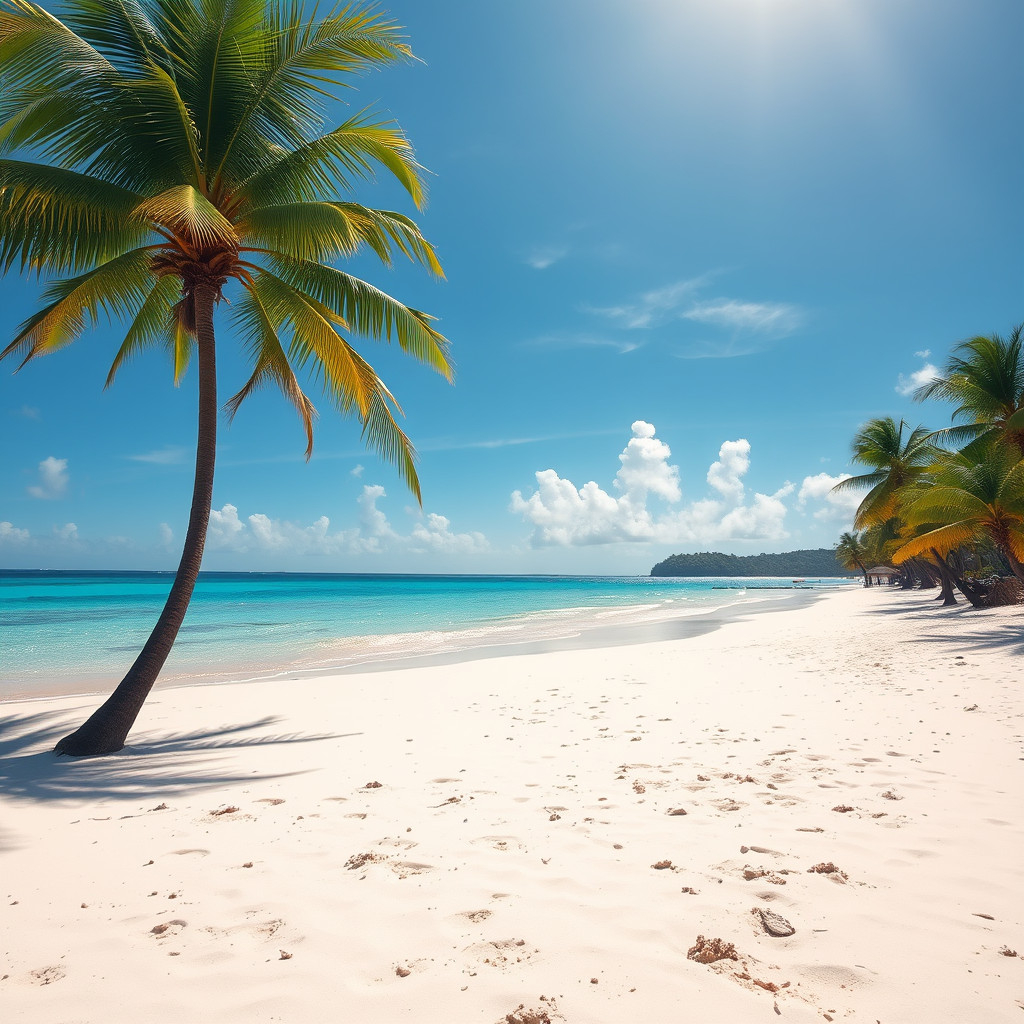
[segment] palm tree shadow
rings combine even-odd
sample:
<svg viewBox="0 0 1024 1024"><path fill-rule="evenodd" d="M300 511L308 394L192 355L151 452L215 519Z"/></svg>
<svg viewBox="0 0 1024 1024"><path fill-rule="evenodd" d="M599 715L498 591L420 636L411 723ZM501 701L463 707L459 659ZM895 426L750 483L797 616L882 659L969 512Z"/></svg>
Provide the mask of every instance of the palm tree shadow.
<svg viewBox="0 0 1024 1024"><path fill-rule="evenodd" d="M1024 655L1024 628L1015 627L1010 629L1000 628L984 630L979 629L952 637L941 634L924 635L919 638L927 642L944 643L960 652L966 650L976 652L991 650L1000 650L1017 655Z"/></svg>
<svg viewBox="0 0 1024 1024"><path fill-rule="evenodd" d="M237 770L229 751L271 745L305 743L358 735L329 733L272 733L269 728L282 719L274 715L224 728L178 733L146 731L117 754L99 758L69 758L56 756L51 749L79 720L82 709L72 709L9 716L0 721L0 792L11 798L27 800L53 800L83 798L133 799L168 796L240 782L251 782L296 775L302 772L263 773Z"/></svg>

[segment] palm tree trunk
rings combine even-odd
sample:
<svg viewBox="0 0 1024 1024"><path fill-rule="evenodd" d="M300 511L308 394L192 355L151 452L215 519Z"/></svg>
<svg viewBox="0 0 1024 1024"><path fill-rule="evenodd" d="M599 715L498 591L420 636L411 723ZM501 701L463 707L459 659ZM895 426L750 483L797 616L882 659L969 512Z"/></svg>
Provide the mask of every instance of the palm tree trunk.
<svg viewBox="0 0 1024 1024"><path fill-rule="evenodd" d="M60 740L54 748L56 753L74 756L93 756L113 753L123 748L126 739L169 654L187 610L200 568L212 504L218 416L213 311L217 290L212 286L199 284L194 291L199 387L197 450L193 498L181 560L163 610L145 646L113 694L78 730Z"/></svg>
<svg viewBox="0 0 1024 1024"><path fill-rule="evenodd" d="M935 561L936 566L941 578L941 591L940 596L943 601L943 607L955 605L958 603L955 597L953 586L953 579L944 557L933 547L931 553Z"/></svg>

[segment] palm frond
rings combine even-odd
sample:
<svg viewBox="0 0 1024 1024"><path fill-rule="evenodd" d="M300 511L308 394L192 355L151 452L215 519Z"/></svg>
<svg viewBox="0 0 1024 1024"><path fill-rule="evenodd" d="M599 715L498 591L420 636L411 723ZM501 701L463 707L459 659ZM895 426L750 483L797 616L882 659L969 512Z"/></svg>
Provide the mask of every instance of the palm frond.
<svg viewBox="0 0 1024 1024"><path fill-rule="evenodd" d="M268 383L274 383L295 407L302 421L307 441L305 454L308 461L313 451L313 427L316 416L315 407L302 390L292 369L273 323L255 288L249 287L246 295L235 307L235 319L248 341L247 346L255 357L253 371L246 384L225 403L229 418L233 419L244 400L257 389Z"/></svg>
<svg viewBox="0 0 1024 1024"><path fill-rule="evenodd" d="M342 271L313 261L292 259L276 255L269 258L275 272L294 288L311 295L343 319L352 331L375 340L397 340L402 350L428 365L450 380L452 376L447 339L433 328L434 318L418 310L410 308L368 283Z"/></svg>
<svg viewBox="0 0 1024 1024"><path fill-rule="evenodd" d="M378 377L379 387L374 390L369 410L363 421L363 438L365 443L397 468L400 477L406 484L418 501L422 506L422 493L416 469L416 451L410 439L399 426L392 411L391 405L400 410L390 393Z"/></svg>
<svg viewBox="0 0 1024 1024"><path fill-rule="evenodd" d="M219 180L225 173L234 183L248 178L260 167L249 156L253 141L266 139L293 151L321 131L323 124L321 98L335 98L327 87L348 85L347 78L364 70L412 57L409 47L401 41L397 27L377 11L346 6L334 9L318 23L304 18L301 3L276 3L270 7L267 37L270 41L248 102L223 153L215 177Z"/></svg>
<svg viewBox="0 0 1024 1024"><path fill-rule="evenodd" d="M143 3L138 0L76 0L68 9L65 20L69 28L88 41L124 74L130 74L146 63L153 61L169 67L169 53L165 42Z"/></svg>
<svg viewBox="0 0 1024 1024"><path fill-rule="evenodd" d="M40 272L44 269L58 273L90 266L142 243L150 231L145 222L131 215L139 199L138 194L90 176L44 164L0 159L0 271L6 272L16 263Z"/></svg>
<svg viewBox="0 0 1024 1024"><path fill-rule="evenodd" d="M378 165L388 170L406 190L419 208L425 202L425 190L422 178L423 170L413 157L412 148L404 134L393 121L372 121L368 113L364 112L351 118L329 133L290 151L275 163L251 175L238 190L241 197L252 207L272 206L297 198L309 201L326 200L351 189L354 180L373 180Z"/></svg>
<svg viewBox="0 0 1024 1024"><path fill-rule="evenodd" d="M276 329L286 328L292 332L288 355L292 364L320 378L325 393L342 413L355 411L362 419L369 410L372 393L379 383L376 375L337 331L342 322L327 306L302 293L268 271L261 270L254 274L252 286Z"/></svg>
<svg viewBox="0 0 1024 1024"><path fill-rule="evenodd" d="M22 324L16 337L0 354L0 359L16 353L23 356L22 365L35 357L55 350L75 340L89 324L96 324L101 311L111 318L134 318L150 293L154 279L150 264L150 252L145 249L134 249L76 277L51 283L44 292L44 300L49 303Z"/></svg>
<svg viewBox="0 0 1024 1024"><path fill-rule="evenodd" d="M172 276L165 276L158 279L136 315L123 342L114 358L106 379L104 388L112 386L119 369L141 351L156 344L161 344L173 350L176 346L173 337L176 332L174 306L180 298L180 282Z"/></svg>
<svg viewBox="0 0 1024 1024"><path fill-rule="evenodd" d="M233 247L238 242L234 227L224 216L205 196L191 185L177 185L139 203L134 210L136 214L147 218L157 224L166 228L187 246L198 248L221 246Z"/></svg>
<svg viewBox="0 0 1024 1024"><path fill-rule="evenodd" d="M947 524L928 531L913 538L902 545L891 556L898 565L911 558L930 554L933 548L943 555L977 539L980 531L975 523L968 521Z"/></svg>
<svg viewBox="0 0 1024 1024"><path fill-rule="evenodd" d="M260 247L293 259L317 262L355 255L362 241L357 224L336 204L313 202L298 202L251 211L235 224L244 248Z"/></svg>

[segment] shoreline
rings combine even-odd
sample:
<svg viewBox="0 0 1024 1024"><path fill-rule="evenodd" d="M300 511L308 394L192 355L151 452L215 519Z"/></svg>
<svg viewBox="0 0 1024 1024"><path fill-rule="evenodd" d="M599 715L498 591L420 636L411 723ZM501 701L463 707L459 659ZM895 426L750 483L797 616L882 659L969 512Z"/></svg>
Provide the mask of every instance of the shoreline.
<svg viewBox="0 0 1024 1024"><path fill-rule="evenodd" d="M0 725L0 864L8 900L0 922L0 1016L36 1024L172 1017L200 1024L416 1020L422 1024L543 1020L556 1024L673 1024L681 1011L708 1024L766 1021L1017 1021L1024 1001L1024 864L1024 695L1020 693L1021 609L939 609L928 593L849 588L771 614L737 615L709 633L624 646L535 652L460 662L154 692L124 753L98 760L57 759L47 749L88 707L76 697L19 703ZM732 946L737 958L701 963L698 936ZM769 935L762 909L791 922L792 936Z"/></svg>
<svg viewBox="0 0 1024 1024"><path fill-rule="evenodd" d="M812 595L830 588L786 588L798 592L782 594L772 588L772 597L746 596L706 608L696 604L671 608L656 604L581 607L532 612L452 630L341 637L323 644L339 648L334 655L307 653L300 662L286 660L256 671L251 665L221 665L203 670L186 665L163 672L155 689L247 683L264 680L388 670L392 667L418 667L553 650L616 646L697 635L728 621L730 612L756 605L767 611L773 606L813 600ZM69 673L34 690L24 684L17 688L13 680L0 681L0 704L73 696L103 696L115 687L120 674L96 672L91 674ZM698 628L690 624L695 620L714 622ZM412 651L416 646L434 648L423 653Z"/></svg>

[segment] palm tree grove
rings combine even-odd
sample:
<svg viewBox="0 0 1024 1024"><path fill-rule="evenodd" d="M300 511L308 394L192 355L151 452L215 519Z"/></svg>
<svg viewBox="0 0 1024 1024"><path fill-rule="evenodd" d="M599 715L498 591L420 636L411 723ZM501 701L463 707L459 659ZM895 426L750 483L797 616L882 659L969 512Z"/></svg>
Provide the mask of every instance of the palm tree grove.
<svg viewBox="0 0 1024 1024"><path fill-rule="evenodd" d="M446 339L432 327L432 318L334 265L365 250L385 263L405 257L439 277L443 272L434 251L413 221L401 213L359 205L352 192L358 183L384 171L401 185L417 208L425 203L423 173L403 132L392 120L364 110L333 126L326 121L327 102L355 76L413 57L394 24L379 11L340 6L324 13L287 0L152 0L67 0L61 20L29 0L0 0L0 267L42 277L45 304L22 325L1 356L22 366L74 342L86 329L108 320L125 324L119 346L112 346L108 386L123 365L147 349L165 350L177 385L194 361L199 400L194 489L183 553L165 606L144 648L110 698L78 730L58 742L56 752L80 757L119 751L171 649L198 577L210 517L220 405L215 320L226 313L252 367L222 407L229 419L256 389L275 386L298 413L311 455L317 412L306 390L312 380L332 408L359 421L365 443L393 463L418 500L414 446L398 424L399 405L354 343L357 339L390 342L446 378L451 376Z"/></svg>
<svg viewBox="0 0 1024 1024"><path fill-rule="evenodd" d="M867 586L870 567L896 566L902 587L939 587L943 605L955 605L957 589L976 607L1024 603L1024 356L1022 352L1022 324L1007 335L975 336L957 345L940 374L914 391L915 400L937 399L953 404L952 425L931 431L885 417L864 424L852 442L852 460L869 471L840 481L835 490L866 490L855 513L854 530L841 535L836 551L840 565L863 574Z"/></svg>

